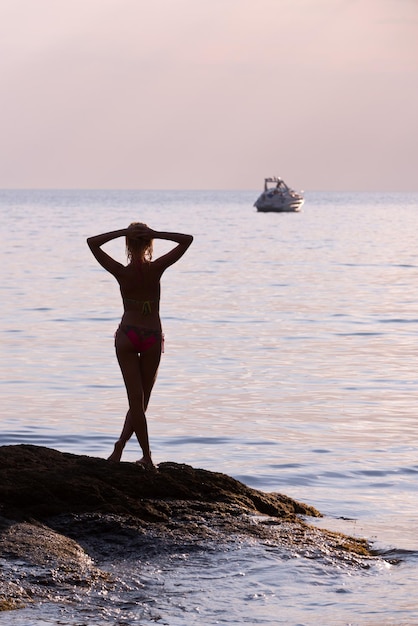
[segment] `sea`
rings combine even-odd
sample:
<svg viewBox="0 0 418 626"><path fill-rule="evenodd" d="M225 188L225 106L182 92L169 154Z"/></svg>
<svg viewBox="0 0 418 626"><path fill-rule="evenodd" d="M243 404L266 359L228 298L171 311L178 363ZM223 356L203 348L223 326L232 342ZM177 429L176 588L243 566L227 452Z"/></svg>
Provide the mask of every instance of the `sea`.
<svg viewBox="0 0 418 626"><path fill-rule="evenodd" d="M305 192L305 204L299 213L258 213L253 205L260 191L0 190L1 237L0 378L1 392L0 445L33 444L71 453L107 458L119 434L127 407L126 395L114 353L113 337L122 313L117 281L98 265L85 243L88 236L127 227L131 221L143 221L156 230L192 233L195 241L182 259L163 275L161 313L165 336L165 350L148 411L149 430L154 463L172 461L227 474L260 491L282 493L320 509L324 517L313 524L367 539L380 555L369 568L354 568L301 555L290 555L272 544L243 543L208 551L183 552L129 563L110 562L108 567L121 584L115 591L96 593L75 589L19 610L0 613L0 623L8 626L197 625L418 625L418 246L418 193ZM106 250L121 262L125 261L124 239L107 243ZM132 438L122 460L134 461L141 452ZM154 255L167 252L171 243L156 239Z"/></svg>

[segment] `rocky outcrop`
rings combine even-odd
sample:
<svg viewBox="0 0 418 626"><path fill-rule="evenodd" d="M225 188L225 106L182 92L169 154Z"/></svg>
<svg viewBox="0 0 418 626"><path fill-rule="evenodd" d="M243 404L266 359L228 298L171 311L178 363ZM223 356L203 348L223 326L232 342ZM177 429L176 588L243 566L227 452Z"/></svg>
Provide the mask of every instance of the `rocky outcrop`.
<svg viewBox="0 0 418 626"><path fill-rule="evenodd" d="M9 576L6 565L0 573L0 609L9 609L45 596L47 588L75 585L91 587L98 579L104 584L108 576L102 566L111 560L159 556L175 551L191 551L244 539L258 540L287 550L294 554L352 565L365 567L372 556L369 547L365 541L314 528L306 522L306 517L319 517L320 513L312 507L294 500L284 495L257 491L226 475L175 463L161 463L156 471L145 470L133 463L112 464L102 459L75 455L32 445L0 446L0 556L6 564L12 564L13 577ZM15 574L20 568L22 575Z"/></svg>
<svg viewBox="0 0 418 626"><path fill-rule="evenodd" d="M107 513L134 516L144 521L167 522L171 515L170 502L183 502L185 511L192 503L199 502L202 513L206 506L212 510L215 503L220 511L225 506L235 506L243 511L272 516L282 519L295 519L298 514L316 516L321 515L315 509L279 494L265 494L250 488L226 475L175 463L161 463L156 471L145 470L134 463L111 463L103 459L64 453L42 447L28 445L0 446L0 514L11 519L43 519L65 513Z"/></svg>

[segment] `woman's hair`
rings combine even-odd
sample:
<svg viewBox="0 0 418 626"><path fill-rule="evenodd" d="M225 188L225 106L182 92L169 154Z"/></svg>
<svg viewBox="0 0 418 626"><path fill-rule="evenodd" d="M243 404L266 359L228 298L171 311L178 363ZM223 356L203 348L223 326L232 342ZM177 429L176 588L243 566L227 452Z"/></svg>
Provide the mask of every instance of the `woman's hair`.
<svg viewBox="0 0 418 626"><path fill-rule="evenodd" d="M126 239L126 252L127 258L129 262L136 260L149 262L152 260L153 246L153 239L134 239L127 236ZM138 222L134 222L129 225L132 226L143 223Z"/></svg>

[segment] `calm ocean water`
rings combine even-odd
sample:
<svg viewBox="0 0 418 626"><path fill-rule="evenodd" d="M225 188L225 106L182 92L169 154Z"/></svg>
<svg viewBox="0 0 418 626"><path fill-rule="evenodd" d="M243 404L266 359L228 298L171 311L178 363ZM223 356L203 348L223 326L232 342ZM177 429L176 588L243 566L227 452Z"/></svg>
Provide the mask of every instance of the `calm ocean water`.
<svg viewBox="0 0 418 626"><path fill-rule="evenodd" d="M125 392L113 351L113 335L122 311L116 281L96 264L85 243L86 236L123 227L137 219L156 229L191 232L196 238L186 256L163 277L162 316L167 345L149 410L149 428L155 462L172 460L223 472L263 491L278 491L315 506L326 516L319 525L368 538L376 547L402 560L396 567L383 562L368 571L354 572L302 558L288 559L272 548L249 547L212 554L181 555L164 562L142 564L133 571L126 566L112 564L126 583L126 595L101 600L76 596L64 605L49 603L0 616L0 622L8 625L93 624L274 624L418 624L418 541L417 537L418 421L418 315L416 294L418 281L418 194L307 193L303 212L296 214L259 214L251 206L259 192L43 191L0 191L2 231L1 263L0 372L1 396L0 445L26 443L48 446L63 451L106 457L119 433L126 409ZM123 262L123 239L110 243L107 249ZM123 460L136 460L139 451L132 440ZM165 251L167 243L157 241L156 254Z"/></svg>

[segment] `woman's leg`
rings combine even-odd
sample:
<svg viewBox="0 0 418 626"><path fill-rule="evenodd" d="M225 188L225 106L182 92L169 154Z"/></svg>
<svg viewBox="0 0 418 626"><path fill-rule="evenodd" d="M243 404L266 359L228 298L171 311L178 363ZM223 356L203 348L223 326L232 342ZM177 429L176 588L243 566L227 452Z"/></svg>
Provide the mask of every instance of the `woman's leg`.
<svg viewBox="0 0 418 626"><path fill-rule="evenodd" d="M116 441L113 452L108 458L109 461L118 462L120 461L124 448L128 440L130 439L134 432L130 416L130 408L127 413L122 431L118 441Z"/></svg>
<svg viewBox="0 0 418 626"><path fill-rule="evenodd" d="M128 396L129 408L121 435L109 460L119 462L121 457L124 446L134 432L143 451L142 463L146 465L152 465L148 436L147 424L145 415L153 385L155 381L161 356L161 346L159 341L139 356L134 349L130 340L124 333L119 331L116 336L115 346L118 360L124 380Z"/></svg>
<svg viewBox="0 0 418 626"><path fill-rule="evenodd" d="M142 379L144 395L144 409L146 413L148 406L152 389L154 385L156 378L156 374L153 379L149 379L148 375L148 369L144 368L146 371L142 374ZM134 432L130 416L130 410L128 410L120 437L119 438L119 442L123 443L123 448L129 439L130 439ZM158 364L157 367L158 370Z"/></svg>
<svg viewBox="0 0 418 626"><path fill-rule="evenodd" d="M156 380L161 356L161 342L157 342L156 344L140 355L140 366L143 394L144 412L147 410L152 390ZM148 464L145 455L136 463L138 463L146 466Z"/></svg>
<svg viewBox="0 0 418 626"><path fill-rule="evenodd" d="M134 429L132 423L130 415L130 408L127 413L122 431L118 441L115 444L114 450L108 459L109 461L119 462L126 444L134 433ZM156 379L156 372L153 380L148 375L148 368L143 368L145 371L143 378L144 406L144 411L146 412L149 403L150 395ZM158 364L157 369L158 371Z"/></svg>
<svg viewBox="0 0 418 626"><path fill-rule="evenodd" d="M114 450L108 459L109 461L119 462L126 444L134 433L134 429L132 423L130 415L130 408L127 413L122 431L118 441L115 444ZM153 380L148 375L148 368L144 368L146 371L143 377L144 407L146 413L152 389L156 379L156 372ZM158 371L158 364L157 369Z"/></svg>

